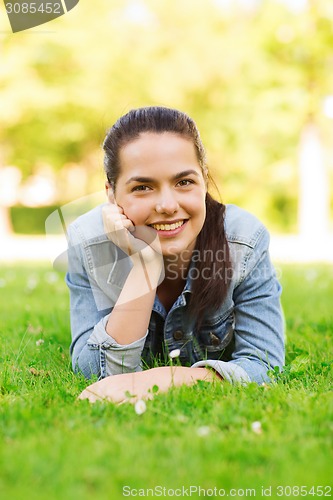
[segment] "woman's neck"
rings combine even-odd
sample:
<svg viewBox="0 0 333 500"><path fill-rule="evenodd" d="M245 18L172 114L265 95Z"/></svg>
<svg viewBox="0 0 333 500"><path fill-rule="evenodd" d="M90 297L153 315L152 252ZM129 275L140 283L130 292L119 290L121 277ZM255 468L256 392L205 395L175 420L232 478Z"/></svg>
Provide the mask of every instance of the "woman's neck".
<svg viewBox="0 0 333 500"><path fill-rule="evenodd" d="M192 253L192 250L183 252L181 254L169 256L164 257L164 266L165 276L164 281L178 283L180 283L186 280L188 269L190 265Z"/></svg>

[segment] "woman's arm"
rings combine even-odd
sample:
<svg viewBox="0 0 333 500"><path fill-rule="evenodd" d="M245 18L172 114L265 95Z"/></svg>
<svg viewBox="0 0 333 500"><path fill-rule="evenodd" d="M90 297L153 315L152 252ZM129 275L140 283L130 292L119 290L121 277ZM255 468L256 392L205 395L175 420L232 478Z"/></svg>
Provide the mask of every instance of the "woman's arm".
<svg viewBox="0 0 333 500"><path fill-rule="evenodd" d="M140 372L123 374L105 378L89 386L80 394L79 399L88 399L91 403L104 399L116 403L121 403L127 401L133 403L140 399L151 399L153 396L152 386L158 386L158 393L167 392L171 387L185 385L189 386L194 384L199 380L211 382L221 378L214 372L206 368L191 368L179 366L167 366L154 368Z"/></svg>
<svg viewBox="0 0 333 500"><path fill-rule="evenodd" d="M163 263L162 257L144 241L130 235L128 231L122 227L126 234L116 229L117 243L128 248L127 236L132 246L130 258L133 265L122 288L120 295L117 300L118 293L110 288L110 293L104 293L95 278L95 274L91 268L91 255L86 254L86 247L87 243L84 239L82 230L76 222L69 227L68 270L66 281L70 290L71 306L71 326L72 338L71 351L74 371L81 371L88 379L93 374L103 377L111 374L124 373L140 369L141 354L144 344L158 281ZM108 227L107 231L108 237L112 228ZM114 245L110 237L109 245ZM105 275L105 283L109 276ZM110 252L111 260L114 253ZM107 241L102 245L108 245Z"/></svg>
<svg viewBox="0 0 333 500"><path fill-rule="evenodd" d="M133 266L128 276L106 326L107 333L118 343L124 345L129 344L143 338L148 327L157 287L163 268L163 258L160 251L158 238L153 229L146 227L136 228L124 213L122 208L114 203L108 203L102 209L104 229L110 241L127 253L132 262Z"/></svg>
<svg viewBox="0 0 333 500"><path fill-rule="evenodd" d="M118 344L125 345L136 341L144 337L148 327L157 287L162 268L159 259L155 261L145 261L143 257L145 250L142 250L140 254L131 255L133 266L129 274L119 297L109 317L106 327L107 332Z"/></svg>

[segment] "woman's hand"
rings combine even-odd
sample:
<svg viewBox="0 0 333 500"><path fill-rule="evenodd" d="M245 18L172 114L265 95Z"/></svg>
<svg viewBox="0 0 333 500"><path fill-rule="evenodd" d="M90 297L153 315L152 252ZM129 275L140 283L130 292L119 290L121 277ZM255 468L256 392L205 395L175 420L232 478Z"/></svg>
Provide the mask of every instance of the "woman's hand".
<svg viewBox="0 0 333 500"><path fill-rule="evenodd" d="M166 392L173 386L192 385L199 380L211 381L221 379L215 372L206 368L191 368L179 366L167 367L159 367L144 371L110 376L103 379L89 386L80 394L79 399L88 399L91 403L101 400L105 400L117 403L129 402L134 403L141 399L151 399L153 395L152 387L157 385L159 393Z"/></svg>
<svg viewBox="0 0 333 500"><path fill-rule="evenodd" d="M148 226L135 226L131 220L125 214L123 208L117 205L110 193L108 203L102 208L102 213L104 229L108 239L120 248L131 257L137 255L141 255L145 262L157 261L162 263L162 254L158 236L156 231L152 228Z"/></svg>

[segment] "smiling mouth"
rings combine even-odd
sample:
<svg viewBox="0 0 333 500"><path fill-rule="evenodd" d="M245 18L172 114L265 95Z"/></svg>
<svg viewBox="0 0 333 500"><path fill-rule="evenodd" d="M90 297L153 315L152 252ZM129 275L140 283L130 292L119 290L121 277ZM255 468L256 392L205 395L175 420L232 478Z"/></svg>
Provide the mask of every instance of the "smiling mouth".
<svg viewBox="0 0 333 500"><path fill-rule="evenodd" d="M170 224L164 223L166 224L150 224L150 226L157 230L167 231L171 231L176 229L182 226L186 221L187 220L183 220Z"/></svg>

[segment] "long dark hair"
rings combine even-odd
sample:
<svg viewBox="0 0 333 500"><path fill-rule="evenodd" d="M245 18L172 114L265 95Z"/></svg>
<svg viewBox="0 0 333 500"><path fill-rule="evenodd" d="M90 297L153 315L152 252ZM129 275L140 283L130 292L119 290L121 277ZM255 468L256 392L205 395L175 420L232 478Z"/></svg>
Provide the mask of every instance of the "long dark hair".
<svg viewBox="0 0 333 500"><path fill-rule="evenodd" d="M197 238L195 250L197 257L193 274L189 312L195 319L197 328L201 323L206 313L218 310L226 296L229 284L230 258L229 250L224 228L225 206L214 199L207 192L206 197L206 216L204 224ZM103 148L105 152L104 167L108 181L115 192L117 180L120 173L119 153L123 146L138 138L140 134L145 132L158 133L170 132L190 140L194 145L198 162L202 170L204 179L210 179L207 168L205 150L202 143L199 132L194 121L186 114L177 110L163 107L146 107L132 110L118 120L108 132L103 144Z"/></svg>

